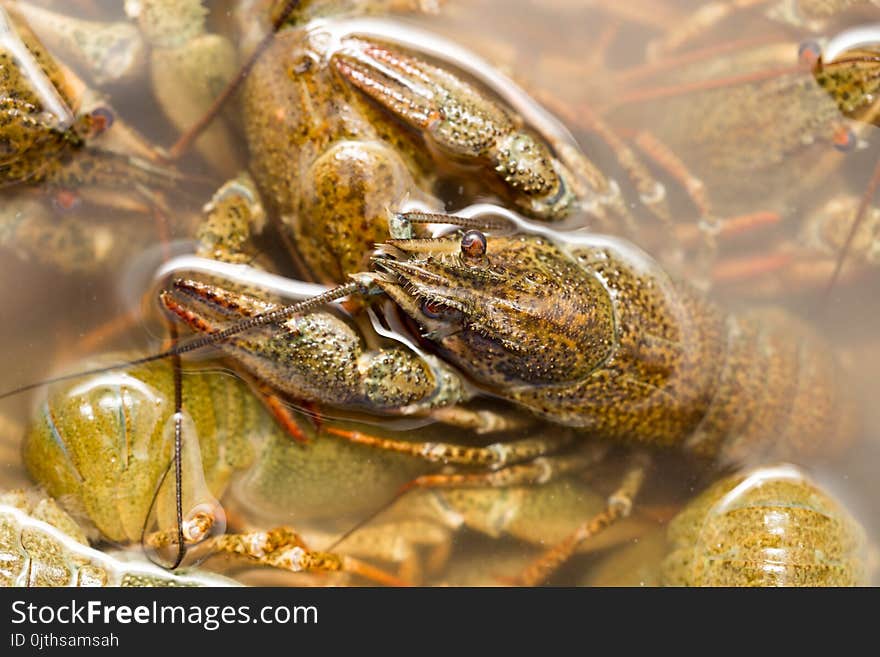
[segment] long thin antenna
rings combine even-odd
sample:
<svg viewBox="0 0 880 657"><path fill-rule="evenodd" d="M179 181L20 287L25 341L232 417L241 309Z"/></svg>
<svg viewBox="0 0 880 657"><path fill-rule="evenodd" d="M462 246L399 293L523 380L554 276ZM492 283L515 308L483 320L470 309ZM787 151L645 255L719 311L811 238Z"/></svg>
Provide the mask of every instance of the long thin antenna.
<svg viewBox="0 0 880 657"><path fill-rule="evenodd" d="M338 537L328 546L322 551L327 552L333 552L341 544L352 535L367 525L384 512L390 508L407 493L414 489L405 486L396 493L393 497L357 522Z"/></svg>
<svg viewBox="0 0 880 657"><path fill-rule="evenodd" d="M861 199L856 216L851 226L845 242L837 258L834 270L825 288L824 295L826 300L839 278L847 256L857 233L867 215L868 209L875 196L877 190L880 185L880 160L879 158L868 185Z"/></svg>
<svg viewBox="0 0 880 657"><path fill-rule="evenodd" d="M484 216L469 217L447 214L416 211L398 213L396 217L400 220L412 224L445 224L462 228L489 229L508 229L512 227L511 222L499 217Z"/></svg>
<svg viewBox="0 0 880 657"><path fill-rule="evenodd" d="M216 117L230 97L236 93L260 57L271 44L278 30L288 19L299 4L299 0L288 0L282 11L273 22L272 29L260 42L252 54L239 70L235 77L224 89L197 123L188 129L168 151L168 159L175 160L185 153Z"/></svg>
<svg viewBox="0 0 880 657"><path fill-rule="evenodd" d="M172 355L174 392L174 451L175 497L177 541L177 555L169 570L173 570L180 566L186 556L187 548L185 544L183 525L182 457L182 444L183 434L182 430L183 412L182 368L180 355ZM169 331L172 340L176 340L178 336L176 323L170 322Z"/></svg>

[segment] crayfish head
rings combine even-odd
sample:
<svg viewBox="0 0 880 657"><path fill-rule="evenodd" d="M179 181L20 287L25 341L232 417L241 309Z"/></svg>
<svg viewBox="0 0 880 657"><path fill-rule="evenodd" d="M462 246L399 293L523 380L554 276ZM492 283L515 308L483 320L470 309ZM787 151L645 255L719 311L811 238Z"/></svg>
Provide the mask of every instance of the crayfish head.
<svg viewBox="0 0 880 657"><path fill-rule="evenodd" d="M373 259L377 272L374 281L421 330L423 337L435 345L444 357L482 384L495 388L564 384L585 377L610 356L615 337L612 303L608 292L592 274L581 267L556 246L536 236L488 237L473 229L467 233L433 240L393 240L383 245L383 254Z"/></svg>

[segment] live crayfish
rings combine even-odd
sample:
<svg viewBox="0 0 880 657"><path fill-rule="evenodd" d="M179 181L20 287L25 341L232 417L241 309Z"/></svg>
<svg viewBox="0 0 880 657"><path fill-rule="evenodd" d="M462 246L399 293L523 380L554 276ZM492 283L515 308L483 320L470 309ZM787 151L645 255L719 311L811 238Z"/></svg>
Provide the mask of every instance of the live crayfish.
<svg viewBox="0 0 880 657"><path fill-rule="evenodd" d="M151 149L116 122L112 110L103 104L103 99L85 86L71 71L62 68L45 49L31 30L14 14L0 7L2 26L2 83L3 91L2 130L4 147L1 183L3 187L44 182L60 186L75 187L89 184L114 186L121 183L169 186L175 178L172 172L151 165L147 159L151 153ZM122 145L105 144L109 136L118 136ZM121 148L132 148L126 154Z"/></svg>
<svg viewBox="0 0 880 657"><path fill-rule="evenodd" d="M863 186L871 185L859 163L870 153L876 153L873 139L876 120L876 45L867 45L856 35L867 30L855 28L842 31L823 47L817 42L780 41L739 50L706 48L704 57L686 56L678 67L659 63L619 73L622 87L602 100L604 114L618 130L637 131L633 140L646 157L681 185L702 219L703 237L727 257L715 265L714 282L729 283L737 274L740 278L739 293L761 288L762 276L770 272L791 285L819 287L833 277L810 271L805 262L836 262L850 247L801 237L810 229L797 227L810 214L812 222L839 226L836 230L846 235L856 218L865 212L848 198L873 200ZM856 274L872 265L863 258L846 273ZM653 86L625 87L649 78ZM836 173L840 184L820 184ZM821 205L836 209L818 217ZM767 247L768 238L782 242L782 246ZM838 211L842 207L852 208L848 214Z"/></svg>
<svg viewBox="0 0 880 657"><path fill-rule="evenodd" d="M30 7L13 3L0 4L2 89L0 179L5 202L0 227L0 245L21 255L55 265L64 272L110 271L124 253L118 229L130 218L132 234L147 240L143 216L164 206L161 194L177 187L183 176L162 162L159 150L147 142L120 117L103 94L90 88L71 70L52 56L21 16L20 10L30 17ZM188 224L182 210L176 219L179 227ZM90 235L88 225L95 225L95 235ZM117 59L124 56L116 49Z"/></svg>
<svg viewBox="0 0 880 657"><path fill-rule="evenodd" d="M609 556L588 575L585 584L619 586L636 584L656 586L864 586L870 582L872 563L864 529L845 507L800 469L788 464L765 466L730 475L716 482L686 505L665 528Z"/></svg>
<svg viewBox="0 0 880 657"><path fill-rule="evenodd" d="M211 367L184 370L184 407L188 418L185 450L198 453L186 459L183 484L187 528L206 517L217 525L204 536L190 538L191 545L203 552L244 556L254 563L307 572L339 569L394 582L352 558L306 553L300 541L285 546L278 537L293 536L288 529L224 534L222 509L212 495L225 499L241 514L264 526L268 522L294 522L316 540L328 541L332 533L384 501L392 492L417 476L427 479L437 468L414 456L374 451L320 430L308 447L292 443L240 381ZM154 547L163 527L174 526L170 482L163 480L174 456L168 428L173 409L171 391L175 381L170 363L157 364L52 387L24 441L24 461L36 481L96 530L102 541L123 545L143 543ZM429 490L411 497L388 518L353 535L342 544L345 554L399 564L408 581L421 576L420 547L434 551L433 570L443 567L453 532L463 525L492 536L507 535L532 543L559 539L576 525L585 509L600 509L604 500L577 478L563 478L538 493L524 488ZM636 519L609 540L619 540L644 530L645 522ZM589 550L601 549L606 543L596 543ZM280 542L269 549L273 537Z"/></svg>
<svg viewBox="0 0 880 657"><path fill-rule="evenodd" d="M647 377L645 381L652 385L669 375L670 361L664 355L664 347L670 346L663 340L668 340L669 335L660 330L661 340L653 343L650 339L644 340L640 338L628 343L624 334L616 346L614 340L608 338L608 333L587 342L592 351L584 350L583 359L574 359L569 363L558 357L555 361L532 366L527 358L518 360L508 354L502 354L502 351L515 352L516 343L524 337L526 345L530 342L552 354L556 345L551 342L549 346L541 342L542 336L530 330L519 331L515 322L510 326L504 326L503 322L485 321L478 331L469 330L458 331L459 322L463 325L468 323L459 321L465 318L472 319L465 311L471 311L472 316L474 309L457 307L453 301L461 301L453 295L440 298L429 298L428 303L424 305L414 302L406 296L412 290L399 285L401 279L411 283L402 272L407 266L423 268L428 275L436 275L436 271L427 271L436 265L444 269L459 256L468 262L467 268L453 273L466 277L469 269L475 275L485 275L487 279L492 279L492 267L483 267L484 264L489 263L499 250L504 260L517 253L511 245L522 244L520 254L526 254L538 260L546 260L548 273L537 270L533 273L541 280L531 280L528 272L512 277L514 281L509 289L504 286L511 283L511 279L503 280L506 272L502 272L497 281L498 285L488 297L495 299L500 291L509 295L511 288L520 294L519 284L532 285L536 291L548 283L553 284L553 275L562 271L566 274L575 273L574 277L581 289L577 292L597 292L599 299L603 299L595 308L590 307L584 318L588 322L594 322L595 327L607 329L613 325L609 320L614 313L610 305L604 301L608 295L607 290L602 291L603 285L595 282L600 276L594 279L580 277L580 272L585 268L583 263L577 263L576 259L569 259L569 254L562 254L566 249L556 249L554 237L550 234L543 243L536 235L514 236L476 235L472 232L464 236L460 235L431 242L424 242L414 239L394 240L387 245L382 257L373 261L382 272L359 276L358 282L362 288L385 288L383 291L395 300L404 313L420 324L422 329L432 332L428 337L442 343L440 354L444 359L440 361L428 359L420 363L419 357L413 360L406 354L406 350L397 349L393 358L387 357L381 352L376 352L380 357L375 362L376 367L373 371L374 376L366 376L363 381L367 384L358 390L359 383L355 386L351 386L352 381L357 381L357 377L346 381L346 377L353 374L349 365L339 371L344 375L333 383L342 383L342 386L336 386L318 390L313 380L303 378L299 381L307 384L306 394L303 394L302 386L295 386L293 390L289 390L294 398L300 400L309 400L310 395L316 398L312 401L333 403L334 399L328 399L326 393L329 391L340 395L336 400L347 405L353 401L360 403L370 408L390 411L403 410L408 413L428 408L432 406L449 407L451 402L461 401L472 394L472 389L455 382L457 375L453 369L443 364L444 360L455 363L457 357L467 364L462 367L466 374L471 373L478 379L482 378L481 384L496 393L500 390L503 396L511 397L525 407L543 414L553 420L561 420L565 423L579 425L593 421L597 427L608 435L617 437L630 436L639 428L647 426L647 421L641 423L637 418L624 422L618 423L615 417L616 411L611 411L606 415L600 412L596 413L591 420L584 418L576 418L575 408L577 404L572 405L572 408L566 411L563 404L557 404L555 401L545 405L541 400L542 395L546 390L530 395L527 389L528 385L543 384L549 381L566 383L576 378L580 367L580 373L589 372L596 363L590 363L589 354L597 354L597 361L601 362L609 352L601 352L603 346L609 348L622 345L631 352L634 345L637 356L629 361L640 374ZM328 281L338 282L343 280L342 275L362 268L370 253L371 241L385 242L388 234L383 222L387 221L386 206L394 207L398 200L387 194L388 190L379 188L379 198L386 199L376 206L382 211L376 211L372 229L361 231L359 224L355 224L354 232L334 234L340 225L347 226L347 222L338 223L328 222L314 235L314 243L304 238L304 234L297 234L296 230L311 230L308 226L296 228L305 210L319 209L319 213L324 210L319 202L309 205L308 188L304 194L299 194L297 185L280 187L277 176L278 168L260 176L260 167L270 160L271 148L265 149L259 143L258 138L251 137L252 146L257 142L256 156L252 165L258 174L257 178L259 182L273 214L277 214L279 209L288 226L294 226L292 232L296 248L308 263L308 270L319 278ZM399 49L387 42L378 42L369 38L364 40L357 36L352 36L347 43L349 50L342 49L331 55L328 61L334 63L338 71L350 63L345 60L347 55L353 56L357 64L363 64L366 59L367 71L365 79L369 80L373 76L382 72L376 61L382 62L388 60L403 64L402 71L415 71L420 75L426 75L435 80L442 72L432 65L415 65L407 58L411 56L414 47ZM198 311L204 311L206 307L219 300L221 308L216 316L212 315L217 309L211 309L206 320L213 321L223 316L227 309L222 308L225 302L233 301L233 313L259 313L271 307L267 302L260 300L251 301L239 296L235 293L217 292L213 288L200 284L183 283L179 285L177 292L166 295L166 302L192 322L205 321L206 317L199 317L183 306L192 302L184 297L187 292L202 296L201 300L196 301L197 306L207 299L208 303L198 308ZM698 418L702 417L708 404L707 399L712 396L704 386L702 395L704 400L702 410L699 401L690 409L685 401L677 408L670 408L658 411L664 419L657 427L651 430L655 432L649 436L652 441L666 441L670 442L683 439L691 433L687 426L692 428ZM337 337L342 336L341 340L350 350L351 355L363 350L357 343L358 338L335 317L312 315L292 320L298 330L305 327L301 334L307 336L310 328L316 329L312 335L319 346L327 339L321 332L329 330L334 331ZM724 441L725 434L729 428L726 420L721 422L718 430L708 430L704 435L705 441L693 440L695 452L702 450L714 455L722 454L726 457L737 458L744 454L750 457L753 453L742 444ZM691 316L692 321L674 325L681 334L698 335L703 331L708 335L720 336L724 330L719 316L715 315L715 311L706 307ZM628 288L630 283L635 280L644 281L641 277L644 273L640 267L636 266L637 271L632 270L633 262L629 260L630 250L624 245L623 249L628 254L618 261L616 253L602 252L601 247L596 253L605 256L610 263L609 267L614 267L621 271L611 276L606 276L605 282L619 283ZM381 112L362 99L358 100L359 96L352 89L344 86L351 83L353 69L349 65L349 70L342 71L343 85L335 78L330 78L329 84L334 85L334 91L348 98L349 106L362 107L365 114L374 116ZM512 189L504 189L503 180L488 183L505 200L512 202L525 211L531 211L539 217L549 215L546 208L542 210L540 204L537 209L530 198L521 196L516 184ZM425 144L432 144L431 139L421 141L412 133L402 134L392 130L390 135L398 143L416 143L416 150L408 146L402 151L417 162L425 158L425 154L419 152L419 147L424 148ZM812 344L814 338L800 328L794 328L796 324L787 320L778 320L774 318L771 322L780 321L779 326L785 326L775 337L772 332L765 336L767 346L775 345L778 349L784 346L778 336L786 330L791 330L803 337L805 344ZM301 76L307 77L313 73L316 77L325 74L324 66L328 66L327 61L318 56L318 64L308 62L308 58L299 61L292 78L295 82ZM699 307L699 302L691 300L687 294L676 296L682 290L677 290L673 296L666 300L669 315L676 319L680 318L677 313L692 303ZM486 327L491 335L494 330L497 335L509 329L514 339L508 339L505 335L498 341L502 346L501 350L491 346L486 353L480 349L487 344L478 344ZM331 175L324 179L329 199L339 199L337 193L341 189L359 189L361 177L351 185L339 185L339 178ZM404 364L413 377L408 381L404 381L400 389L404 394L397 394L399 390L394 390L394 379L386 377L391 368ZM533 480L545 478L553 469L547 470L543 463L527 461L523 464L522 473ZM847 420L844 414L840 416L840 427L830 426L823 427L822 432L817 431L815 435L829 438L832 444L837 433L844 437L848 432L845 427ZM714 377L710 372L699 374L695 365L696 357L682 352L677 354L670 360L679 364L688 362L689 357L694 359L694 366L688 373L698 373L706 383ZM603 203L611 200L612 212L621 212L615 199L614 187L605 178L602 183L608 196L599 199ZM827 397L825 384L830 383L823 380L820 385L813 388L813 392L818 396L814 399L822 399L834 406L834 393ZM787 364L781 365L778 371L781 375L789 373L797 358L792 350L788 349L789 354L782 358ZM497 466L509 465L513 462L507 454L508 450L505 448L502 455L489 456L489 463L493 463ZM343 245L336 258L328 257L328 253L333 253L333 249L325 248L323 239L330 236L331 248L335 240L337 245ZM554 437L544 442L540 449L554 449L568 440L564 438L560 439ZM519 457L515 456L519 446L511 445L514 458L534 457L534 443L529 443L529 450L519 452ZM308 356L305 360L299 360L297 364L306 364L309 375L326 373L324 363L318 368L308 367ZM786 413L780 408L767 410L769 417L782 423ZM474 361L460 355L469 352L466 350L475 350L470 353L489 354L485 359ZM346 219L357 218L357 213L342 212L338 214L330 213L331 219L341 218ZM239 347L243 345L247 352L258 351L266 345L238 343ZM444 387L433 384L431 378L441 372L442 380L450 385ZM736 331L741 328L734 319L727 327L731 336L737 335ZM658 296L675 288L674 284L663 282L659 286L662 290ZM508 385L514 379L519 383L525 383L526 387L522 391ZM418 196L413 186L404 185L396 187ZM349 240L355 232L358 237L366 236L362 241L355 241L354 245L349 244ZM480 176L482 181L493 181L491 170ZM486 162L487 152L478 152L478 161ZM268 108L277 107L274 103L261 103L263 112ZM248 85L257 85L259 78L255 76L248 80ZM462 250L462 239L466 236L470 242L466 249ZM558 190L549 194L548 198L555 201L559 195ZM712 353L712 339L706 339L708 353ZM581 174L590 168L581 162L579 166ZM600 270L602 265L588 260L584 261ZM645 306L654 310L655 300L651 299ZM386 124L388 118L382 117L379 122L370 126ZM277 61L262 60L267 62L265 66L277 66ZM578 309L578 298L574 298L571 308ZM286 39L295 40L296 32L290 32ZM303 353L293 353L294 360L303 358ZM741 346L745 346L752 338L742 338ZM726 362L733 372L735 360L731 360ZM458 289L472 293L473 289L468 289L466 284ZM365 184L365 188L369 193L373 189L372 184ZM488 152L488 158L497 157L490 148ZM252 130L259 130L259 124L250 124ZM789 435L798 438L800 432L792 431ZM639 304L634 305L632 312L639 312ZM804 417L804 424L800 428L808 426L810 422ZM332 96L318 94L320 98L332 98ZM248 97L246 89L246 98L260 98L255 94ZM284 168L284 173L289 174L292 168ZM419 172L417 165L415 169L409 168L409 176L413 170ZM650 395L650 387L646 387L645 395ZM687 371L686 365L682 365L680 372ZM791 391L795 398L802 393ZM461 317L456 318L456 312L464 313ZM816 412L819 416L823 411L817 407ZM589 209L592 205L588 202L583 206ZM822 368L832 366L826 364L816 366ZM444 453L438 455L441 460L446 457ZM445 321L448 325L438 331ZM803 398L805 406L812 405ZM317 163L320 158L308 161ZM744 326L754 326L747 321ZM436 201L431 209L437 209ZM353 358L352 361L360 361L360 358ZM759 333L756 329L752 328L753 333ZM498 316L507 317L503 312ZM315 142L307 141L307 146ZM423 183L423 188L431 185ZM202 328L212 328L203 324ZM679 356L685 360L678 362ZM564 185L566 189L573 185ZM452 419L448 413L446 419ZM487 458L484 451L482 458ZM497 139L492 148L498 144ZM537 135L542 134L539 128ZM530 126L533 130L538 126ZM588 297L582 296L581 301ZM650 264L647 269L653 269ZM330 354L336 357L340 354ZM275 365L269 365L270 370ZM650 275L646 278L653 280ZM556 329L563 328L555 325ZM387 95L384 100L389 101ZM539 191L543 187L538 185ZM342 359L347 362L348 357ZM318 49L319 56L322 51ZM627 359L622 357L622 362ZM582 199L577 203L583 203ZM697 394L695 398L702 396ZM555 164L552 168L557 169ZM618 277L615 282L614 276ZM343 202L342 207L346 207ZM821 374L818 379L822 379ZM728 382L732 384L732 379ZM757 428L757 424L752 428ZM269 194L264 193L268 190Z"/></svg>

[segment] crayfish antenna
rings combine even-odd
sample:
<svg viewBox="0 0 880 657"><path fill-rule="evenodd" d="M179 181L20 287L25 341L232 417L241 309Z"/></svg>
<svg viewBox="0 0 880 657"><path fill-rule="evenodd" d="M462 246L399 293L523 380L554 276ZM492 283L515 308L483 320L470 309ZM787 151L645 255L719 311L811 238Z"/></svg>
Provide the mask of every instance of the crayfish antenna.
<svg viewBox="0 0 880 657"><path fill-rule="evenodd" d="M844 264L849 251L861 225L867 216L869 206L873 200L880 182L880 158L878 160L870 180L862 196L856 216L851 226L845 242L837 258L834 269L824 291L824 300L828 300L829 295L839 279Z"/></svg>
<svg viewBox="0 0 880 657"><path fill-rule="evenodd" d="M396 213L395 220L409 224L443 224L468 229L511 229L511 223L500 217L482 216L467 217L449 214L415 211Z"/></svg>
<svg viewBox="0 0 880 657"><path fill-rule="evenodd" d="M414 489L408 485L406 485L399 490L388 500L358 521L333 541L330 545L325 548L324 552L332 552L340 545L351 536L368 525L380 515L389 509L405 495Z"/></svg>
<svg viewBox="0 0 880 657"><path fill-rule="evenodd" d="M273 21L272 30L264 37L236 75L222 91L202 118L178 139L168 152L168 159L173 160L177 159L184 154L212 122L220 112L226 103L238 90L258 60L271 44L277 32L287 21L300 4L299 0L288 0Z"/></svg>
<svg viewBox="0 0 880 657"><path fill-rule="evenodd" d="M186 554L186 546L184 542L183 520L182 465L182 425L183 399L181 359L179 353L171 356L173 365L174 381L174 454L175 502L177 540L177 553L170 569L174 570L182 564ZM172 340L176 341L178 337L177 326L169 320L169 332ZM149 521L149 516L145 522Z"/></svg>

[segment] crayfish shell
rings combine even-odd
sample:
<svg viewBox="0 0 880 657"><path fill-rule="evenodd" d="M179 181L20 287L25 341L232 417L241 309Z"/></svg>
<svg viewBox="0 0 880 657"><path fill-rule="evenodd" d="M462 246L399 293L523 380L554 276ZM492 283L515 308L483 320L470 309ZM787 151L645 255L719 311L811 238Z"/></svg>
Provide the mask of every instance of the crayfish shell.
<svg viewBox="0 0 880 657"><path fill-rule="evenodd" d="M792 466L783 465L756 469L746 474L733 475L717 482L697 498L670 523L668 538L673 547L663 564L663 581L664 585L709 586L857 586L868 584L867 546L863 529L843 507Z"/></svg>

